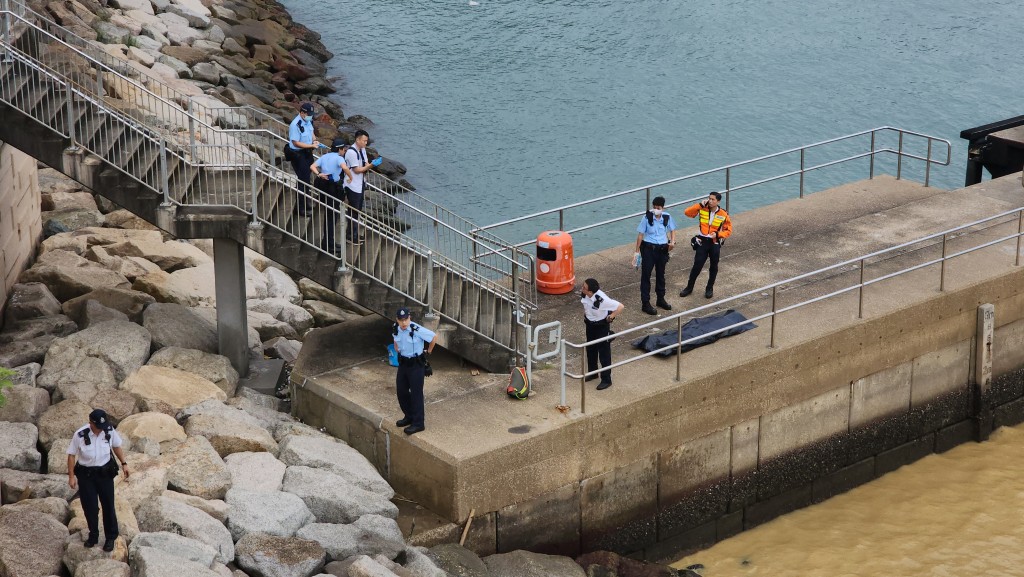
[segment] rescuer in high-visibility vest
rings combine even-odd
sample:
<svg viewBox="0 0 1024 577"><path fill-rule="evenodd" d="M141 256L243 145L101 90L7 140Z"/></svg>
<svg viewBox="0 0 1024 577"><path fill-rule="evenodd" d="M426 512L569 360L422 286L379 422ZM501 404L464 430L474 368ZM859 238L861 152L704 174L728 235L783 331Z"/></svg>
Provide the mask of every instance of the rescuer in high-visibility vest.
<svg viewBox="0 0 1024 577"><path fill-rule="evenodd" d="M714 285L717 277L721 248L724 242L732 233L732 225L730 217L725 210L719 207L722 196L719 192L711 192L708 198L685 209L684 213L687 217L699 219L699 233L692 239L691 243L695 250L694 261L686 287L680 291L680 296L685 297L691 294L697 279L701 272L706 261L710 258L709 276L704 295L707 299L712 298Z"/></svg>

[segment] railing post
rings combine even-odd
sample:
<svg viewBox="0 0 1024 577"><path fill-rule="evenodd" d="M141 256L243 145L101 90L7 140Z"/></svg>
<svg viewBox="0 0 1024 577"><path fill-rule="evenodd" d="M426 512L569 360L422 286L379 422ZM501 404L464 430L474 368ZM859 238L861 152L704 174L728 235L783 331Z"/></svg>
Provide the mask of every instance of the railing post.
<svg viewBox="0 0 1024 577"><path fill-rule="evenodd" d="M560 208L559 213L559 222L558 229L559 231L563 231L565 230L564 223L564 210Z"/></svg>
<svg viewBox="0 0 1024 577"><path fill-rule="evenodd" d="M676 382L681 381L681 362L682 352L681 348L682 334L682 321L681 316L677 318L677 343L676 366L676 376L675 378Z"/></svg>
<svg viewBox="0 0 1024 577"><path fill-rule="evenodd" d="M269 163L272 167L276 167L276 147L273 136L268 132L267 136L269 156Z"/></svg>
<svg viewBox="0 0 1024 577"><path fill-rule="evenodd" d="M927 141L926 167L925 170L925 179L924 186L929 187L930 177L931 156L932 150L932 139L929 137Z"/></svg>
<svg viewBox="0 0 1024 577"><path fill-rule="evenodd" d="M433 278L434 258L433 251L428 249L427 254L428 263L427 264L427 294L426 299L427 308L426 317L430 318L434 318L433 305L434 282Z"/></svg>
<svg viewBox="0 0 1024 577"><path fill-rule="evenodd" d="M519 288L519 279L518 270L513 260L513 266L511 267L512 277L512 289L514 297L513 307L515 307L512 315L513 319L513 337L516 351L519 352L519 315L520 311Z"/></svg>
<svg viewBox="0 0 1024 577"><path fill-rule="evenodd" d="M434 220L433 224L434 234L434 243L436 248L440 249L439 238L439 208L436 204L434 207Z"/></svg>
<svg viewBox="0 0 1024 577"><path fill-rule="evenodd" d="M731 175L731 169L726 167L725 178L725 185L726 207L726 212L729 212L730 199L731 195L729 193L731 186L731 181L730 183Z"/></svg>
<svg viewBox="0 0 1024 577"><path fill-rule="evenodd" d="M470 234L471 234L472 244L472 261L473 269L474 273L478 273L478 245L477 236L478 234L476 230L472 230Z"/></svg>
<svg viewBox="0 0 1024 577"><path fill-rule="evenodd" d="M96 95L98 99L104 97L104 91L102 77L102 68L98 63L96 69L95 87ZM99 113L104 113L106 109L100 108Z"/></svg>
<svg viewBox="0 0 1024 577"><path fill-rule="evenodd" d="M257 163L255 157L250 160L250 172L251 200L251 221L253 225L258 224L257 195L258 191L257 172Z"/></svg>
<svg viewBox="0 0 1024 577"><path fill-rule="evenodd" d="M772 289L772 312L770 328L770 341L769 348L775 348L776 316L776 310L777 284Z"/></svg>
<svg viewBox="0 0 1024 577"><path fill-rule="evenodd" d="M942 260L940 266L940 292L944 292L944 286L946 267L947 245L946 238L946 234L943 234L942 239Z"/></svg>
<svg viewBox="0 0 1024 577"><path fill-rule="evenodd" d="M0 3L0 8L4 11L3 15L2 30L4 43L11 44L11 26L9 13L10 9L9 0L3 0ZM2 56L6 59L7 55L5 50Z"/></svg>
<svg viewBox="0 0 1024 577"><path fill-rule="evenodd" d="M561 339L560 364L560 406L566 406L566 354L565 339Z"/></svg>
<svg viewBox="0 0 1024 577"><path fill-rule="evenodd" d="M585 382L586 364L586 346L581 349L580 381L581 389L581 412L585 414L586 412L586 386Z"/></svg>
<svg viewBox="0 0 1024 577"><path fill-rule="evenodd" d="M864 259L860 259L859 267L860 269L860 279L858 291L858 317L859 319L863 318L864 287L865 265Z"/></svg>
<svg viewBox="0 0 1024 577"><path fill-rule="evenodd" d="M805 166L805 149L801 147L800 152L800 175L799 194L799 198L804 198Z"/></svg>
<svg viewBox="0 0 1024 577"><path fill-rule="evenodd" d="M1018 224L1018 232L1016 242L1015 266L1020 266L1021 242L1021 237L1024 232L1024 210L1020 210L1018 214L1019 215Z"/></svg>
<svg viewBox="0 0 1024 577"><path fill-rule="evenodd" d="M66 121L66 128L70 142L69 150L78 151L74 122L74 94L70 82L65 82L64 86L66 93L65 109Z"/></svg>
<svg viewBox="0 0 1024 577"><path fill-rule="evenodd" d="M197 159L196 146L195 121L193 111L193 101L190 97L188 106L189 122L188 120L189 128L190 155L193 164L195 164Z"/></svg>
<svg viewBox="0 0 1024 577"><path fill-rule="evenodd" d="M160 143L160 184L164 199L165 205L170 203L169 181L168 166L166 138L161 134Z"/></svg>
<svg viewBox="0 0 1024 577"><path fill-rule="evenodd" d="M897 172L896 179L901 180L902 155L903 155L903 132L901 131L899 132L898 147Z"/></svg>
<svg viewBox="0 0 1024 577"><path fill-rule="evenodd" d="M646 202L644 208L645 211L650 209L651 205L651 192L650 187L645 188L646 196Z"/></svg>
<svg viewBox="0 0 1024 577"><path fill-rule="evenodd" d="M869 179L873 179L874 169L875 156L876 140L876 134L873 129L871 132L871 146L869 160Z"/></svg>

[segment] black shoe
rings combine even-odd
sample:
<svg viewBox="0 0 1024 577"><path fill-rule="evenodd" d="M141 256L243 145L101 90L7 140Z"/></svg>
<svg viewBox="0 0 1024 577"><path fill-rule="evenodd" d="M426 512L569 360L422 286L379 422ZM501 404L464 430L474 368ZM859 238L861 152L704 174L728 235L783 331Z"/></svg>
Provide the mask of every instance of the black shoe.
<svg viewBox="0 0 1024 577"><path fill-rule="evenodd" d="M687 287L683 289L682 289L679 294L680 297L686 297L692 294L693 290L691 287Z"/></svg>
<svg viewBox="0 0 1024 577"><path fill-rule="evenodd" d="M404 429L404 433L408 435L412 435L425 430L425 427L421 425L410 425Z"/></svg>
<svg viewBox="0 0 1024 577"><path fill-rule="evenodd" d="M405 417L395 422L396 427L404 427L409 426L412 422L411 418Z"/></svg>
<svg viewBox="0 0 1024 577"><path fill-rule="evenodd" d="M657 315L657 310L652 306L648 303L644 303L642 307L642 311L647 314L652 315Z"/></svg>
<svg viewBox="0 0 1024 577"><path fill-rule="evenodd" d="M598 377L598 375L592 375L585 377L584 381L587 382L589 382L597 379Z"/></svg>
<svg viewBox="0 0 1024 577"><path fill-rule="evenodd" d="M602 381L597 385L596 389L599 390L603 390L608 388L613 385L611 381Z"/></svg>
<svg viewBox="0 0 1024 577"><path fill-rule="evenodd" d="M707 299L711 299L713 296L713 289L709 288L704 292L704 297Z"/></svg>
<svg viewBox="0 0 1024 577"><path fill-rule="evenodd" d="M91 548L95 546L98 542L98 537L90 537L84 542L84 547L89 548Z"/></svg>
<svg viewBox="0 0 1024 577"><path fill-rule="evenodd" d="M659 299L656 304L657 307L666 310L672 310L672 306L663 299Z"/></svg>
<svg viewBox="0 0 1024 577"><path fill-rule="evenodd" d="M113 551L115 543L115 539L109 538L105 540L103 547L103 551L108 552Z"/></svg>

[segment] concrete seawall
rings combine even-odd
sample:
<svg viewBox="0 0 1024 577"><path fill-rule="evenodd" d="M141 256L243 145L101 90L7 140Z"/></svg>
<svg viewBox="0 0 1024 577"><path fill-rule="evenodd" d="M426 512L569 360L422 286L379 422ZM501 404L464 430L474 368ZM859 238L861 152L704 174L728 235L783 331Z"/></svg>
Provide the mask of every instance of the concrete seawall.
<svg viewBox="0 0 1024 577"><path fill-rule="evenodd" d="M865 299L869 313L858 320L856 292L788 313L779 320L777 347L768 349L766 326L685 355L682 382L672 382L675 362L652 359L617 369L613 396L588 393L588 414L554 412L556 370L535 372L538 394L525 403L503 402L491 383L452 384L428 391L428 417L441 431L407 439L390 426L395 414L386 369L373 364L352 368L313 358L321 346L344 347L356 340L383 347L371 326L366 334L323 334L308 341L296 370L295 410L300 417L346 440L375 461L398 491L452 522L464 521L476 509L469 543L482 552L524 549L570 554L600 548L660 558L735 534L779 515L835 495L923 456L983 436L993 427L1024 421L1024 294L1024 268L1013 266L1013 241L981 250L947 265L945 290L939 292L937 264L875 285ZM955 191L929 201L954 219L967 220L952 202L975 203L982 196L991 213L1024 204L1019 176L965 194ZM993 304L991 342L982 333L983 353L978 356L979 306ZM917 237L959 224L909 222ZM758 212L745 213L746 227L755 227ZM905 215L916 212L910 205L892 209ZM806 251L826 239L816 238L806 240ZM422 539L452 532L452 525Z"/></svg>
<svg viewBox="0 0 1024 577"><path fill-rule="evenodd" d="M2 278L0 285L0 315L7 302L9 292L22 271L30 265L35 255L35 249L42 236L40 208L41 200L37 177L37 164L35 159L4 143L0 143L0 274Z"/></svg>

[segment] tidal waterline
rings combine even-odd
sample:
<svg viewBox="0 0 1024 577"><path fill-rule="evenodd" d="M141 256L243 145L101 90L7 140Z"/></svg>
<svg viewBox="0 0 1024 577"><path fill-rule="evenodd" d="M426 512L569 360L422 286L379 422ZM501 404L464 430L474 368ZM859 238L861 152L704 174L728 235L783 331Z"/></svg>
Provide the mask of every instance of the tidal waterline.
<svg viewBox="0 0 1024 577"><path fill-rule="evenodd" d="M1024 426L998 429L988 442L963 444L945 453L930 456L820 504L794 512L683 558L672 566L680 568L699 563L706 567L701 572L704 577L761 576L779 577L895 575L906 577L980 575L1024 575L1024 524L1021 520L1024 509Z"/></svg>

